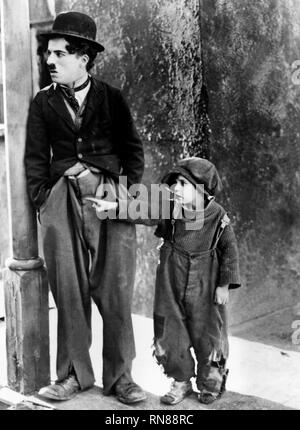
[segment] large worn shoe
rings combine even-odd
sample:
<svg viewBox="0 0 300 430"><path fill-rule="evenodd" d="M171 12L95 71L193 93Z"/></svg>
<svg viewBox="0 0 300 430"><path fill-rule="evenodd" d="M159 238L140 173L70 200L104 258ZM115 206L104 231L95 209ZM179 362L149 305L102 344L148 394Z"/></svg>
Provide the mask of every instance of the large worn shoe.
<svg viewBox="0 0 300 430"><path fill-rule="evenodd" d="M44 387L39 391L39 395L52 400L62 401L69 400L76 396L76 394L80 391L80 387L74 375L69 375L66 379L61 382L56 382L55 384Z"/></svg>
<svg viewBox="0 0 300 430"><path fill-rule="evenodd" d="M125 378L121 377L117 383L115 385L115 392L117 399L121 402L125 404L134 404L143 401L147 399L146 393L134 382Z"/></svg>
<svg viewBox="0 0 300 430"><path fill-rule="evenodd" d="M172 383L171 388L169 392L163 396L160 399L162 403L170 405L174 405L180 402L186 397L190 395L193 391L191 382L189 381L184 381L182 382L174 380Z"/></svg>

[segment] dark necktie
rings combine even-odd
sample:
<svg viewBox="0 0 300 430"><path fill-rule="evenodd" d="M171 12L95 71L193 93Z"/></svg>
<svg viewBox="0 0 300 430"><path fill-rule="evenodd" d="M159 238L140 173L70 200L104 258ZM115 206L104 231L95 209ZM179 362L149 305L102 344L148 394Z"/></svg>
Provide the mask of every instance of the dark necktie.
<svg viewBox="0 0 300 430"><path fill-rule="evenodd" d="M87 77L89 78L80 86L75 88L71 88L66 86L59 86L64 96L72 108L75 112L77 114L80 108L79 104L75 96L75 92L80 91L87 87L89 83L91 77Z"/></svg>

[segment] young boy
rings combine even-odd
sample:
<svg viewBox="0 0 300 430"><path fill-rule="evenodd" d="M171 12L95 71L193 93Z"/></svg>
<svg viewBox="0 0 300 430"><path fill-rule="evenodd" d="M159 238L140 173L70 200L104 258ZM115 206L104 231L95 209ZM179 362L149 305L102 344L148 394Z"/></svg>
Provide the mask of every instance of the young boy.
<svg viewBox="0 0 300 430"><path fill-rule="evenodd" d="M227 306L229 298L229 290L240 286L237 245L234 233L224 209L215 200L215 194L221 191L222 184L215 166L207 160L201 158L194 157L181 160L161 181L174 190L174 204L169 219L160 219L155 234L164 240L160 250L160 260L157 271L154 308L154 355L168 377L173 379L170 391L161 398L162 403L173 405L178 403L192 393L191 377L196 376L196 383L199 390L199 401L206 404L211 403L221 396L225 389L227 375L226 362L228 357ZM195 202L204 199L202 215L195 211ZM180 205L189 214L188 218L178 216ZM105 207L96 205L96 211L102 211L110 207ZM195 212L195 222L199 224L193 228L192 212ZM192 348L196 359L196 366L191 350Z"/></svg>

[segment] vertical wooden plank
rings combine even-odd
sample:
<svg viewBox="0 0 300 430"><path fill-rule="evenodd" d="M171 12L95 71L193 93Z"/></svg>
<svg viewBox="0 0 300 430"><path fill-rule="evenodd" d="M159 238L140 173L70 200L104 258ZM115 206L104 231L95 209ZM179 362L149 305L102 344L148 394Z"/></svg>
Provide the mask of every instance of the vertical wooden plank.
<svg viewBox="0 0 300 430"><path fill-rule="evenodd" d="M38 257L36 219L35 214L31 207L27 194L24 165L23 161L25 148L27 112L32 93L32 87L30 45L30 34L28 1L8 0L2 0L1 26L2 34L3 73L4 107L5 139L6 145L8 182L9 190L9 217L12 228L11 243L14 258L31 259Z"/></svg>
<svg viewBox="0 0 300 430"><path fill-rule="evenodd" d="M4 278L7 336L8 382L10 387L24 394L30 393L49 383L50 377L48 301L48 285L43 262L38 255L37 229L36 214L29 201L26 184L24 161L27 115L32 92L32 84L29 11L28 0L1 0L1 21L3 65L4 111L7 179L8 185L10 243L12 257L8 262L8 267L4 273Z"/></svg>

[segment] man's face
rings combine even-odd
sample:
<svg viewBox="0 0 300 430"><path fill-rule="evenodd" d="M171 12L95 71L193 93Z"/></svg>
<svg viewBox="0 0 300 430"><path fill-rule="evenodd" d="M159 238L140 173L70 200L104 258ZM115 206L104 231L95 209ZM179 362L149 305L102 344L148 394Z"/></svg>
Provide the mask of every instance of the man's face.
<svg viewBox="0 0 300 430"><path fill-rule="evenodd" d="M60 84L71 86L77 81L81 79L86 73L86 66L88 59L87 55L81 56L76 55L78 54L70 54L67 50L68 42L63 38L58 38L56 39L49 40L48 45L47 60L47 64L49 68L51 76L53 82Z"/></svg>

